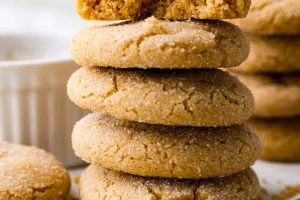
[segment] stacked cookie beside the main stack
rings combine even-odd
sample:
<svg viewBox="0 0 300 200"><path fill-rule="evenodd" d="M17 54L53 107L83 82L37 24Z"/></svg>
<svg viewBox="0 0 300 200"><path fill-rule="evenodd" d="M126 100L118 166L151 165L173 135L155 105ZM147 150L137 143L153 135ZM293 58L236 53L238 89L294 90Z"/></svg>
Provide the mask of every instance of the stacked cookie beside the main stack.
<svg viewBox="0 0 300 200"><path fill-rule="evenodd" d="M74 36L71 47L71 53L74 60L83 67L73 74L68 83L68 95L73 102L82 108L98 112L88 115L75 125L72 136L73 147L77 155L92 165L82 175L80 183L80 194L82 200L107 199L130 199L134 200L147 199L255 199L259 190L259 184L255 173L249 168L259 156L260 142L254 131L242 123L252 115L254 105L252 94L238 79L217 68L222 67L226 68L236 66L245 60L249 51L249 43L239 28L226 22L215 20L199 20L200 19L217 19L243 17L247 14L249 4L248 0L234 1L208 1L204 2L174 1L96 1L78 0L78 11L84 18L113 20L126 19L130 20L121 23L100 27L92 27L82 31ZM180 21L166 21L169 20L183 20L196 17L198 20Z"/></svg>
<svg viewBox="0 0 300 200"><path fill-rule="evenodd" d="M249 34L251 42L251 48L249 58L237 68L233 70L243 83L247 85L254 94L255 104L254 118L249 121L250 125L257 130L263 141L262 150L262 159L277 161L300 161L300 117L300 73L300 0L284 0L280 1L270 0L253 0L249 14L245 19L231 21L239 26Z"/></svg>

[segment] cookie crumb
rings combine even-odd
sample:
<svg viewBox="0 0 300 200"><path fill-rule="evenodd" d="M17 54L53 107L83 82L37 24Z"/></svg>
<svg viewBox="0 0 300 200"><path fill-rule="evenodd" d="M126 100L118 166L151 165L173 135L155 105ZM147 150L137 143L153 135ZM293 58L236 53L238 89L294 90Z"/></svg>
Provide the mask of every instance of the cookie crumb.
<svg viewBox="0 0 300 200"><path fill-rule="evenodd" d="M78 185L80 182L80 176L75 176L74 179L74 183Z"/></svg>
<svg viewBox="0 0 300 200"><path fill-rule="evenodd" d="M70 196L69 196L65 199L68 200L78 200L80 199Z"/></svg>
<svg viewBox="0 0 300 200"><path fill-rule="evenodd" d="M263 182L261 183L267 184L267 180L263 178L261 181Z"/></svg>
<svg viewBox="0 0 300 200"><path fill-rule="evenodd" d="M263 187L262 186L261 191L264 195L269 195L269 193L267 189Z"/></svg>
<svg viewBox="0 0 300 200"><path fill-rule="evenodd" d="M287 186L277 194L276 194L272 196L272 200L286 200L293 197L297 195L300 195L300 184L298 185L293 185Z"/></svg>

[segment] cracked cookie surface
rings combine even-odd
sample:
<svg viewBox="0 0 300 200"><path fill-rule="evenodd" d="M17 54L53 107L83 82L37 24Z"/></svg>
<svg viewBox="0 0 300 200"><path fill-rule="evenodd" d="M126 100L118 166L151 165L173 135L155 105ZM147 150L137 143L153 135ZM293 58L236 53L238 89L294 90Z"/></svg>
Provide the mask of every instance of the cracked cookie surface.
<svg viewBox="0 0 300 200"><path fill-rule="evenodd" d="M245 74L235 74L240 80L242 82L251 90L255 100L254 116L258 117L267 118L274 118L291 117L296 116L300 114L300 74L294 73L296 74L257 74L253 75Z"/></svg>
<svg viewBox="0 0 300 200"><path fill-rule="evenodd" d="M166 19L179 20L189 19L193 18L198 19L225 19L245 17L247 15L250 5L250 0L221 0L217 1L213 0L197 0L193 1L189 0L175 0L171 1L167 0L129 0L125 1L117 0L103 0L99 1L95 0L77 0L77 11L80 16L85 19L102 20L118 20L129 19L133 20L146 18L153 15L158 18Z"/></svg>
<svg viewBox="0 0 300 200"><path fill-rule="evenodd" d="M255 118L251 119L247 122L250 126L256 130L262 141L262 149L261 158L267 160L277 161L296 162L300 162L300 132L299 134L300 126L300 120L299 116L294 118L278 119L261 119Z"/></svg>
<svg viewBox="0 0 300 200"><path fill-rule="evenodd" d="M252 32L256 34L263 34L267 35L271 34L294 35L300 35L300 0L252 0L251 6L247 17L243 19L234 19L229 21L239 26L244 30L248 32Z"/></svg>
<svg viewBox="0 0 300 200"><path fill-rule="evenodd" d="M254 132L245 125L234 125L229 127L207 128L184 126L179 127L175 126L153 125L122 120L98 113L94 113L87 116L81 120L75 125L72 136L72 145L77 155L87 162L107 168L121 171L132 174L143 176L174 178L189 178L193 179L202 178L227 176L241 171L252 165L259 156L260 148L260 141Z"/></svg>
<svg viewBox="0 0 300 200"><path fill-rule="evenodd" d="M300 37L296 36L255 36L249 34L250 41L251 47L249 55L245 62L244 62L239 66L235 68L231 68L228 70L233 71L249 73L286 73L300 71L300 64L299 60L300 56Z"/></svg>
<svg viewBox="0 0 300 200"><path fill-rule="evenodd" d="M37 200L41 199L61 200L65 199L70 189L70 179L68 173L58 161L50 154L43 150L31 147L0 142L0 200Z"/></svg>
<svg viewBox="0 0 300 200"><path fill-rule="evenodd" d="M76 34L73 38L71 45L71 53L72 57L76 63L82 66L96 66L124 68L217 68L221 67L223 68L236 66L246 59L249 52L249 42L245 36L239 28L226 22L209 20L187 21L162 21L152 17L142 21L134 23L128 22L99 27L92 27L84 30Z"/></svg>
<svg viewBox="0 0 300 200"><path fill-rule="evenodd" d="M254 101L250 91L234 77L223 71L218 69L169 70L151 69L153 70L132 69L100 68L84 67L75 72L68 81L67 92L71 100L79 106L85 109L102 112L123 119L154 124L175 125L203 126L207 127L224 126L241 123L247 119L252 115L254 105Z"/></svg>
<svg viewBox="0 0 300 200"><path fill-rule="evenodd" d="M91 165L86 169L81 178L80 187L80 195L82 200L92 200L97 199L101 200L108 199L144 200L167 200L171 199L178 200L205 200L209 199L214 200L252 200L256 199L259 191L259 185L257 176L252 169L248 169L238 174L227 177L212 179L186 180L155 178L145 178L126 174L105 169Z"/></svg>

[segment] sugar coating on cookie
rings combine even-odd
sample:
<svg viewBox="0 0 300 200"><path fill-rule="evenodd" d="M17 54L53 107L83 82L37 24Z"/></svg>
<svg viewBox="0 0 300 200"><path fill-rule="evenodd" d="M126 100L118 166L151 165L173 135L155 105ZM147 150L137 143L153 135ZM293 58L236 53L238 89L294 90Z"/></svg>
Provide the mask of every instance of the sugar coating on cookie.
<svg viewBox="0 0 300 200"><path fill-rule="evenodd" d="M93 113L84 118L75 125L72 136L72 146L78 156L87 162L107 168L118 170L132 174L143 176L175 178L189 178L193 179L202 178L227 176L241 171L252 165L259 156L260 148L260 142L255 133L245 125L236 125L228 127L210 128L204 128L185 126L180 127L159 125L153 125L122 120L97 113Z"/></svg>
<svg viewBox="0 0 300 200"><path fill-rule="evenodd" d="M251 6L247 17L243 19L237 19L229 20L233 23L239 26L244 30L248 32L252 32L256 34L261 34L268 35L272 34L287 35L300 35L300 0L252 0Z"/></svg>
<svg viewBox="0 0 300 200"><path fill-rule="evenodd" d="M43 199L64 200L70 189L70 179L68 173L60 163L50 154L43 150L31 147L0 142L0 200L22 200Z"/></svg>
<svg viewBox="0 0 300 200"><path fill-rule="evenodd" d="M245 17L247 15L250 5L250 0L221 0L217 1L213 0L197 0L193 1L187 0L177 0L173 1L163 0L131 0L127 1L115 0L103 0L99 1L93 0L77 0L77 10L80 16L85 19L104 20L116 20L129 19L133 20L146 18L153 15L156 17L164 19L181 20L194 18L197 19L224 19Z"/></svg>
<svg viewBox="0 0 300 200"><path fill-rule="evenodd" d="M255 102L254 116L258 117L267 118L274 118L291 117L296 116L300 114L300 74L257 74L253 75L241 74L235 74L252 92L254 96Z"/></svg>
<svg viewBox="0 0 300 200"><path fill-rule="evenodd" d="M229 70L240 72L251 73L286 73L300 71L300 64L299 60L300 56L300 37L296 36L256 36L249 34L250 42L251 47L249 55L245 62L244 62L239 66Z"/></svg>
<svg viewBox="0 0 300 200"><path fill-rule="evenodd" d="M300 126L300 120L299 116L294 118L278 119L262 119L254 118L248 121L249 125L256 130L262 141L262 151L261 158L267 160L275 161L279 161L300 162L300 132L299 134Z"/></svg>
<svg viewBox="0 0 300 200"><path fill-rule="evenodd" d="M74 73L68 81L67 92L71 100L79 106L85 109L102 112L123 119L154 124L175 125L204 126L206 127L225 126L242 123L252 115L254 105L254 101L251 92L242 84L236 78L221 70L217 69L171 70L156 70L100 68L83 67Z"/></svg>
<svg viewBox="0 0 300 200"><path fill-rule="evenodd" d="M152 17L139 22L124 22L120 24L115 24L107 26L92 27L84 30L76 34L73 38L71 45L71 54L74 61L81 66L95 66L125 68L206 68L232 67L236 66L246 59L249 52L249 41L239 28L226 22L213 20L173 21L163 21Z"/></svg>
<svg viewBox="0 0 300 200"><path fill-rule="evenodd" d="M148 178L135 176L105 169L91 165L86 169L81 178L80 187L80 195L82 200L91 200L98 199L100 200L117 198L129 200L139 200L158 199L165 200L174 199L197 200L209 199L220 200L251 200L256 199L259 191L259 185L257 176L251 169L247 169L241 173L227 177L212 179L186 180L155 178Z"/></svg>

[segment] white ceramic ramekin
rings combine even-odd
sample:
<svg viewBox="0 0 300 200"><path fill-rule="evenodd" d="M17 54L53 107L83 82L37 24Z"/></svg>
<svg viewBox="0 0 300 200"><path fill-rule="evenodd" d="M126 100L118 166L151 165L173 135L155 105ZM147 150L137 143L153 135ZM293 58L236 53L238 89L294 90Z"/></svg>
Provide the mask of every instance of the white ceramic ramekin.
<svg viewBox="0 0 300 200"><path fill-rule="evenodd" d="M46 35L29 35L0 35L0 136L0 140L37 146L47 150L51 152L68 167L77 166L83 163L74 154L71 145L71 134L74 123L86 114L82 110L71 103L66 94L66 84L69 76L79 67L68 58L68 39L60 36Z"/></svg>

